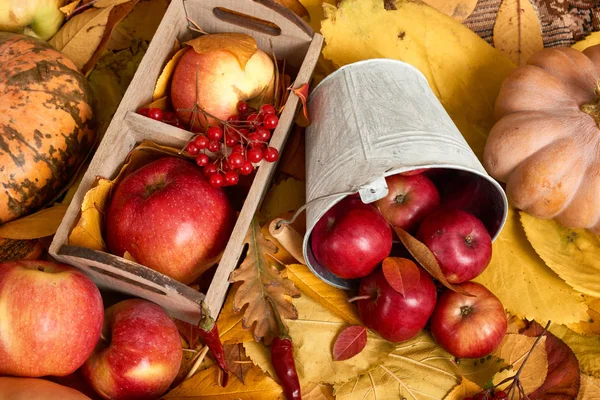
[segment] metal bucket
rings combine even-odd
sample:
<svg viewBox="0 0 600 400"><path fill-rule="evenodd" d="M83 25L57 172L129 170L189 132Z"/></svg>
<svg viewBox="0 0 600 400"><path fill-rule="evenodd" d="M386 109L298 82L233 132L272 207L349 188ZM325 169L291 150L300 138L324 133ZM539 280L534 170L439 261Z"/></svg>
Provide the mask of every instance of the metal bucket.
<svg viewBox="0 0 600 400"><path fill-rule="evenodd" d="M303 242L303 254L309 268L324 281L339 288L352 289L357 287L357 280L346 280L333 275L316 261L310 245L311 232L318 221L329 209L349 194L358 192L365 203L370 203L386 196L388 191L384 177L419 168L443 168L465 171L481 184L478 201L485 203L488 216L484 222L493 240L497 237L507 217L507 198L501 186L489 176L431 89L422 73L407 63L389 59L372 59L344 66L327 77L316 87L309 98L308 107L311 123L306 132L306 201L310 202L307 208L307 229Z"/></svg>

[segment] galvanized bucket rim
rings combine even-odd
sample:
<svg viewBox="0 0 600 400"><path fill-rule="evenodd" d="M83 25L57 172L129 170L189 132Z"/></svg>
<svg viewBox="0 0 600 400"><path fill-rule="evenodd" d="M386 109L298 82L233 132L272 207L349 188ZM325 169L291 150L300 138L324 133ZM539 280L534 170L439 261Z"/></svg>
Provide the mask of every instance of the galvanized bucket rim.
<svg viewBox="0 0 600 400"><path fill-rule="evenodd" d="M340 67L336 70L327 76L314 87L309 96L308 101L310 101L313 96L319 89L323 87L325 83L334 78L340 73L343 73L345 70L350 69L356 66L360 66L364 64L380 63L395 64L399 66L406 67L414 72L423 79L429 84L424 74L417 68L410 64L406 62L394 59L386 58L375 58L371 59L363 60L348 64Z"/></svg>

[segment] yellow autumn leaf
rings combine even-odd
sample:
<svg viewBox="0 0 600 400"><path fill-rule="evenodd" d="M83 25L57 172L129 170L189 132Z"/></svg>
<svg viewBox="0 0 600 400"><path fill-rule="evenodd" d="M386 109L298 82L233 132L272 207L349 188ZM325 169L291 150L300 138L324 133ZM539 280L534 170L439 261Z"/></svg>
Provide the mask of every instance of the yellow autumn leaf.
<svg viewBox="0 0 600 400"><path fill-rule="evenodd" d="M300 0L300 2L307 11L309 15L309 21L312 28L315 32L319 32L321 28L321 22L324 18L324 4L332 5L332 6L336 4L336 0Z"/></svg>
<svg viewBox="0 0 600 400"><path fill-rule="evenodd" d="M600 335L600 298L596 298L585 296L585 300L588 307L587 313L589 318L585 321L580 321L582 322L567 325L568 328L580 334L589 335Z"/></svg>
<svg viewBox="0 0 600 400"><path fill-rule="evenodd" d="M231 52L236 57L242 68L245 68L247 61L257 52L257 45L255 39L248 35L239 33L217 33L213 34L203 35L186 42L185 44L193 47L196 52L200 54L208 53L223 50Z"/></svg>
<svg viewBox="0 0 600 400"><path fill-rule="evenodd" d="M467 397L470 397L482 391L484 389L476 383L472 382L465 378L463 378L460 384L455 387L443 400L462 400Z"/></svg>
<svg viewBox="0 0 600 400"><path fill-rule="evenodd" d="M523 364L537 338L518 334L507 334L499 347L494 351L494 355L504 360L505 363L510 364L508 368L501 371L494 377L493 382L496 386L505 379L514 376ZM527 393L532 393L538 389L545 381L548 371L548 360L545 345L546 337L542 337L533 350L522 370L520 376L520 380L524 390ZM500 386L503 390L512 382L508 382Z"/></svg>
<svg viewBox="0 0 600 400"><path fill-rule="evenodd" d="M362 325L355 306L348 302L348 297L346 292L330 285L321 280L304 265L299 264L287 265L287 277L294 282L297 288L301 291L303 295L309 297L314 301L327 310L350 325Z"/></svg>
<svg viewBox="0 0 600 400"><path fill-rule="evenodd" d="M477 5L478 0L424 0L424 2L460 22L464 20L469 17L474 10Z"/></svg>
<svg viewBox="0 0 600 400"><path fill-rule="evenodd" d="M305 17L308 16L308 12L300 2L299 0L274 0L278 3L286 7L292 11L296 14L301 17Z"/></svg>
<svg viewBox="0 0 600 400"><path fill-rule="evenodd" d="M298 210L305 202L305 183L294 178L288 178L272 186L266 196L260 211L266 219L271 220L277 217L280 217L288 212Z"/></svg>
<svg viewBox="0 0 600 400"><path fill-rule="evenodd" d="M379 0L343 0L337 8L324 4L326 18L322 23L321 31L327 41L322 53L337 66L372 58L391 58L404 61L418 68L426 77L432 89L477 156L481 158L488 134L494 123L492 115L495 101L502 81L514 68L514 64L501 52L492 47L473 32L450 17L421 2L395 0L395 10L386 10L383 3L394 4L393 0L386 2Z"/></svg>
<svg viewBox="0 0 600 400"><path fill-rule="evenodd" d="M540 23L535 8L529 0L503 0L497 14L493 32L493 38L494 46L508 55L511 60L518 65L524 65L530 56L544 48Z"/></svg>
<svg viewBox="0 0 600 400"><path fill-rule="evenodd" d="M114 6L110 6L102 9L91 8L77 15L65 23L62 27L52 38L49 42L55 48L63 53L72 60L80 70L92 56L100 43L102 38L111 12Z"/></svg>
<svg viewBox="0 0 600 400"><path fill-rule="evenodd" d="M368 331L368 338L366 347L357 355L347 361L333 361L332 352L333 344L339 333L348 326L346 322L329 311L307 296L302 296L293 300L298 312L298 319L292 320L287 318L286 322L289 328L289 332L294 344L294 357L299 378L302 386L312 382L320 382L330 384L345 382L379 365L382 361L394 348L394 344ZM248 356L265 371L274 376L268 348L260 343L250 342L244 344Z"/></svg>
<svg viewBox="0 0 600 400"><path fill-rule="evenodd" d="M53 235L55 234L63 218L68 207L68 204L57 204L51 207L43 209L35 213L4 224L0 226L0 238L11 239L36 239Z"/></svg>
<svg viewBox="0 0 600 400"><path fill-rule="evenodd" d="M596 297L600 296L600 237L585 229L570 229L564 227L554 220L544 220L536 218L521 211L521 222L530 243L542 260L568 284L578 291Z"/></svg>
<svg viewBox="0 0 600 400"><path fill-rule="evenodd" d="M163 97L156 99L150 103L144 106L144 108L158 108L164 111L166 111L169 107L169 97L167 96L163 96Z"/></svg>
<svg viewBox="0 0 600 400"><path fill-rule="evenodd" d="M439 347L427 332L422 332L413 339L398 344L394 351L384 358L384 362L376 368L348 382L334 386L334 392L337 400L396 400L400 399L421 400L442 399L449 394L454 387L462 382L462 378L458 375L454 361L454 357Z"/></svg>
<svg viewBox="0 0 600 400"><path fill-rule="evenodd" d="M178 50L172 58L168 61L160 75L157 80L153 94L153 101L157 100L168 95L168 89L170 86L171 77L178 62L183 55L188 49L188 47L185 47Z"/></svg>
<svg viewBox="0 0 600 400"><path fill-rule="evenodd" d="M595 335L591 336L580 335L573 331L562 325L552 324L549 329L549 331L566 344L574 353L578 360L581 373L589 375L600 379L600 336Z"/></svg>
<svg viewBox="0 0 600 400"><path fill-rule="evenodd" d="M312 382L301 388L302 398L304 400L335 400L333 393L333 386L317 383Z"/></svg>
<svg viewBox="0 0 600 400"><path fill-rule="evenodd" d="M220 337L222 342L232 344L253 341L254 337L251 331L242 327L243 312L234 313L234 298L240 283L235 283L230 288L224 304L216 322Z"/></svg>
<svg viewBox="0 0 600 400"><path fill-rule="evenodd" d="M486 356L487 357L472 359L458 359L457 361L458 369L462 377L482 387L488 384L498 372L509 366L502 359L493 354Z"/></svg>
<svg viewBox="0 0 600 400"><path fill-rule="evenodd" d="M600 44L600 32L593 32L584 39L577 42L571 46L573 48L577 50L582 51L591 46L595 45Z"/></svg>
<svg viewBox="0 0 600 400"><path fill-rule="evenodd" d="M113 184L110 180L104 179L99 179L96 186L91 189L85 194L81 209L81 216L77 224L70 234L69 239L69 245L84 247L102 251L106 250L106 245L103 236L103 216L108 206L108 200Z"/></svg>
<svg viewBox="0 0 600 400"><path fill-rule="evenodd" d="M70 2L60 8L60 11L64 13L66 17L69 17L78 6L80 4L81 0L77 0Z"/></svg>
<svg viewBox="0 0 600 400"><path fill-rule="evenodd" d="M545 265L528 242L519 220L519 214L513 207L509 206L507 221L501 233L493 244L491 262L481 275L473 280L484 285L498 297L509 312L519 318L534 319L543 325L550 320L557 324L564 324L575 323L587 319L587 309L584 299Z"/></svg>
<svg viewBox="0 0 600 400"><path fill-rule="evenodd" d="M199 372L163 396L164 399L173 400L186 400L190 399L199 400L264 400L268 399L276 400L281 398L282 389L276 382L261 371L261 369L255 366L249 369L244 378L245 385L236 376L231 376L227 386L223 387L218 384L219 378L219 369L217 365L214 365Z"/></svg>
<svg viewBox="0 0 600 400"><path fill-rule="evenodd" d="M157 29L169 5L169 0L142 0L137 4L129 15L124 19L114 29L106 49L114 51L125 49L131 46L136 40L146 41L150 41Z"/></svg>
<svg viewBox="0 0 600 400"><path fill-rule="evenodd" d="M580 386L578 395L577 400L600 400L600 379L596 378L584 374L580 374Z"/></svg>

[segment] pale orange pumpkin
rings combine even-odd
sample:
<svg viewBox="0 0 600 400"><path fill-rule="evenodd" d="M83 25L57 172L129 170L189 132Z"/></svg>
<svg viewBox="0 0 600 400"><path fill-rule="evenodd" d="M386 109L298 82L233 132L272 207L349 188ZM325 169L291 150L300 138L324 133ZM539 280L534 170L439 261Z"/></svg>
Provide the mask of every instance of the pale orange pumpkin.
<svg viewBox="0 0 600 400"><path fill-rule="evenodd" d="M572 228L587 228L600 234L600 44L586 49L583 53L570 48L545 49L532 56L525 65L517 68L503 82L494 110L497 121L490 133L484 152L484 166L491 175L498 180L506 183L507 196L512 204L536 217L556 220L563 225Z"/></svg>

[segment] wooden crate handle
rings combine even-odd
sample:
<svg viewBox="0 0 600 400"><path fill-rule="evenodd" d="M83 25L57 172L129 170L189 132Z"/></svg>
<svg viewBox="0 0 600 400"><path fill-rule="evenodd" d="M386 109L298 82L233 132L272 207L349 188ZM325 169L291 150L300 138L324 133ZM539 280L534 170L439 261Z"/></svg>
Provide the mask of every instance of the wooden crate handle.
<svg viewBox="0 0 600 400"><path fill-rule="evenodd" d="M315 34L312 28L302 19L289 9L273 0L184 0L184 5L198 7L205 9L204 19L211 20L212 24L220 24L224 22L244 29L253 30L253 35L263 36L265 40L270 40L274 43L284 40L289 41L289 37L305 38L309 42Z"/></svg>

